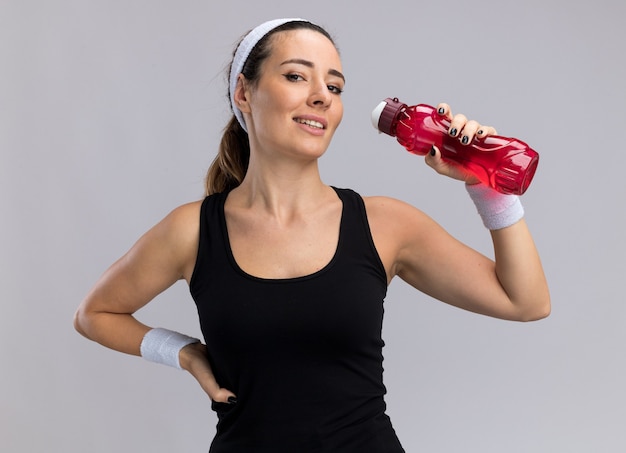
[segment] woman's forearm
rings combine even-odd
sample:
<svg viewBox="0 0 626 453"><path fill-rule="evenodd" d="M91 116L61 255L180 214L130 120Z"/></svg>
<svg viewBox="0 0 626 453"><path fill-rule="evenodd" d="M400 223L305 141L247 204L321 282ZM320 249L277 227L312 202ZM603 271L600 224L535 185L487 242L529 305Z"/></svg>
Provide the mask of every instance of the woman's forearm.
<svg viewBox="0 0 626 453"><path fill-rule="evenodd" d="M513 304L518 308L523 320L534 320L544 318L550 314L550 297L547 283L539 256L526 222L522 220L506 228L491 231L494 247L496 266L496 273L500 283Z"/></svg>
<svg viewBox="0 0 626 453"><path fill-rule="evenodd" d="M83 309L79 308L74 317L74 326L79 333L89 339L114 350L134 355L140 355L140 347L143 337L151 328L140 322L130 314L126 314L102 312L87 312Z"/></svg>

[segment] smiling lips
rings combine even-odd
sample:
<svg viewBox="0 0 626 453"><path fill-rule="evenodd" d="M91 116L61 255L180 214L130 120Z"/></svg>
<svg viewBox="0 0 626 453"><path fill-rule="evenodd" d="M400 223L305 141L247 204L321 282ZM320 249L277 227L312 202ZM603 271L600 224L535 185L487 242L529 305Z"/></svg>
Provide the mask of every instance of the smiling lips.
<svg viewBox="0 0 626 453"><path fill-rule="evenodd" d="M298 122L298 123L307 125L314 128L321 129L325 129L325 125L318 121L302 118L295 118L294 121Z"/></svg>

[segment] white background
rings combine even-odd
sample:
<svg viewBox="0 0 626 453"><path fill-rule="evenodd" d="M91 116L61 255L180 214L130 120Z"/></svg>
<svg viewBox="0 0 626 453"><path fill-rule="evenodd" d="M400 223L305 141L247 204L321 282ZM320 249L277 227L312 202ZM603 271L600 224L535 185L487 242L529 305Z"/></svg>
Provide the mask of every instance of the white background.
<svg viewBox="0 0 626 453"><path fill-rule="evenodd" d="M202 181L229 115L223 71L241 34L263 21L277 17L303 16L326 27L338 42L347 78L344 122L321 165L326 183L352 188L365 195L383 194L403 199L426 211L456 236L489 255L490 241L460 183L439 177L387 136L377 134L370 124L369 113L385 97L396 96L408 104L449 102L453 109L530 143L541 155L539 170L523 201L549 279L554 313L545 321L523 324L494 320L451 308L394 281L387 296L384 334L388 411L407 452L626 452L626 341L624 207L625 197L626 3L621 0L425 1L342 2L142 0L0 0L0 452L207 452L216 420L206 396L187 374L113 352L81 338L72 328L73 311L101 273L143 233L177 205L202 197ZM200 336L193 302L184 283L179 283L137 314L142 321Z"/></svg>

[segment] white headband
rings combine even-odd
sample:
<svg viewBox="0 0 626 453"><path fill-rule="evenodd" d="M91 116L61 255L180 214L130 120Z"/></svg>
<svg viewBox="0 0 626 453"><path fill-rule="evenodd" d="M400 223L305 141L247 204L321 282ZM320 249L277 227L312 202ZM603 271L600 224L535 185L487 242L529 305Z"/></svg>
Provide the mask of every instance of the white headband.
<svg viewBox="0 0 626 453"><path fill-rule="evenodd" d="M243 129L247 132L247 128L242 113L235 103L234 94L236 87L238 78L249 55L252 50L260 40L272 30L288 22L299 21L304 21L303 19L295 18L286 18L271 20L263 23L255 28L246 35L240 43L235 53L232 64L229 77L230 98L232 109L238 121Z"/></svg>

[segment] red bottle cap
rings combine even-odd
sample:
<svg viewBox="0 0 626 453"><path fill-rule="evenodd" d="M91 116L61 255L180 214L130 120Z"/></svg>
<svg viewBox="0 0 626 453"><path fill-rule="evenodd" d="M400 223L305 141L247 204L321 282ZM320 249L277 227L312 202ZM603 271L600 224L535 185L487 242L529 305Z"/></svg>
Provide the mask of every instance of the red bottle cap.
<svg viewBox="0 0 626 453"><path fill-rule="evenodd" d="M398 100L398 98L387 98L377 106L372 113L372 122L375 128L382 132L395 137L395 131L392 131L392 126L395 119L400 110L406 107L406 105Z"/></svg>

